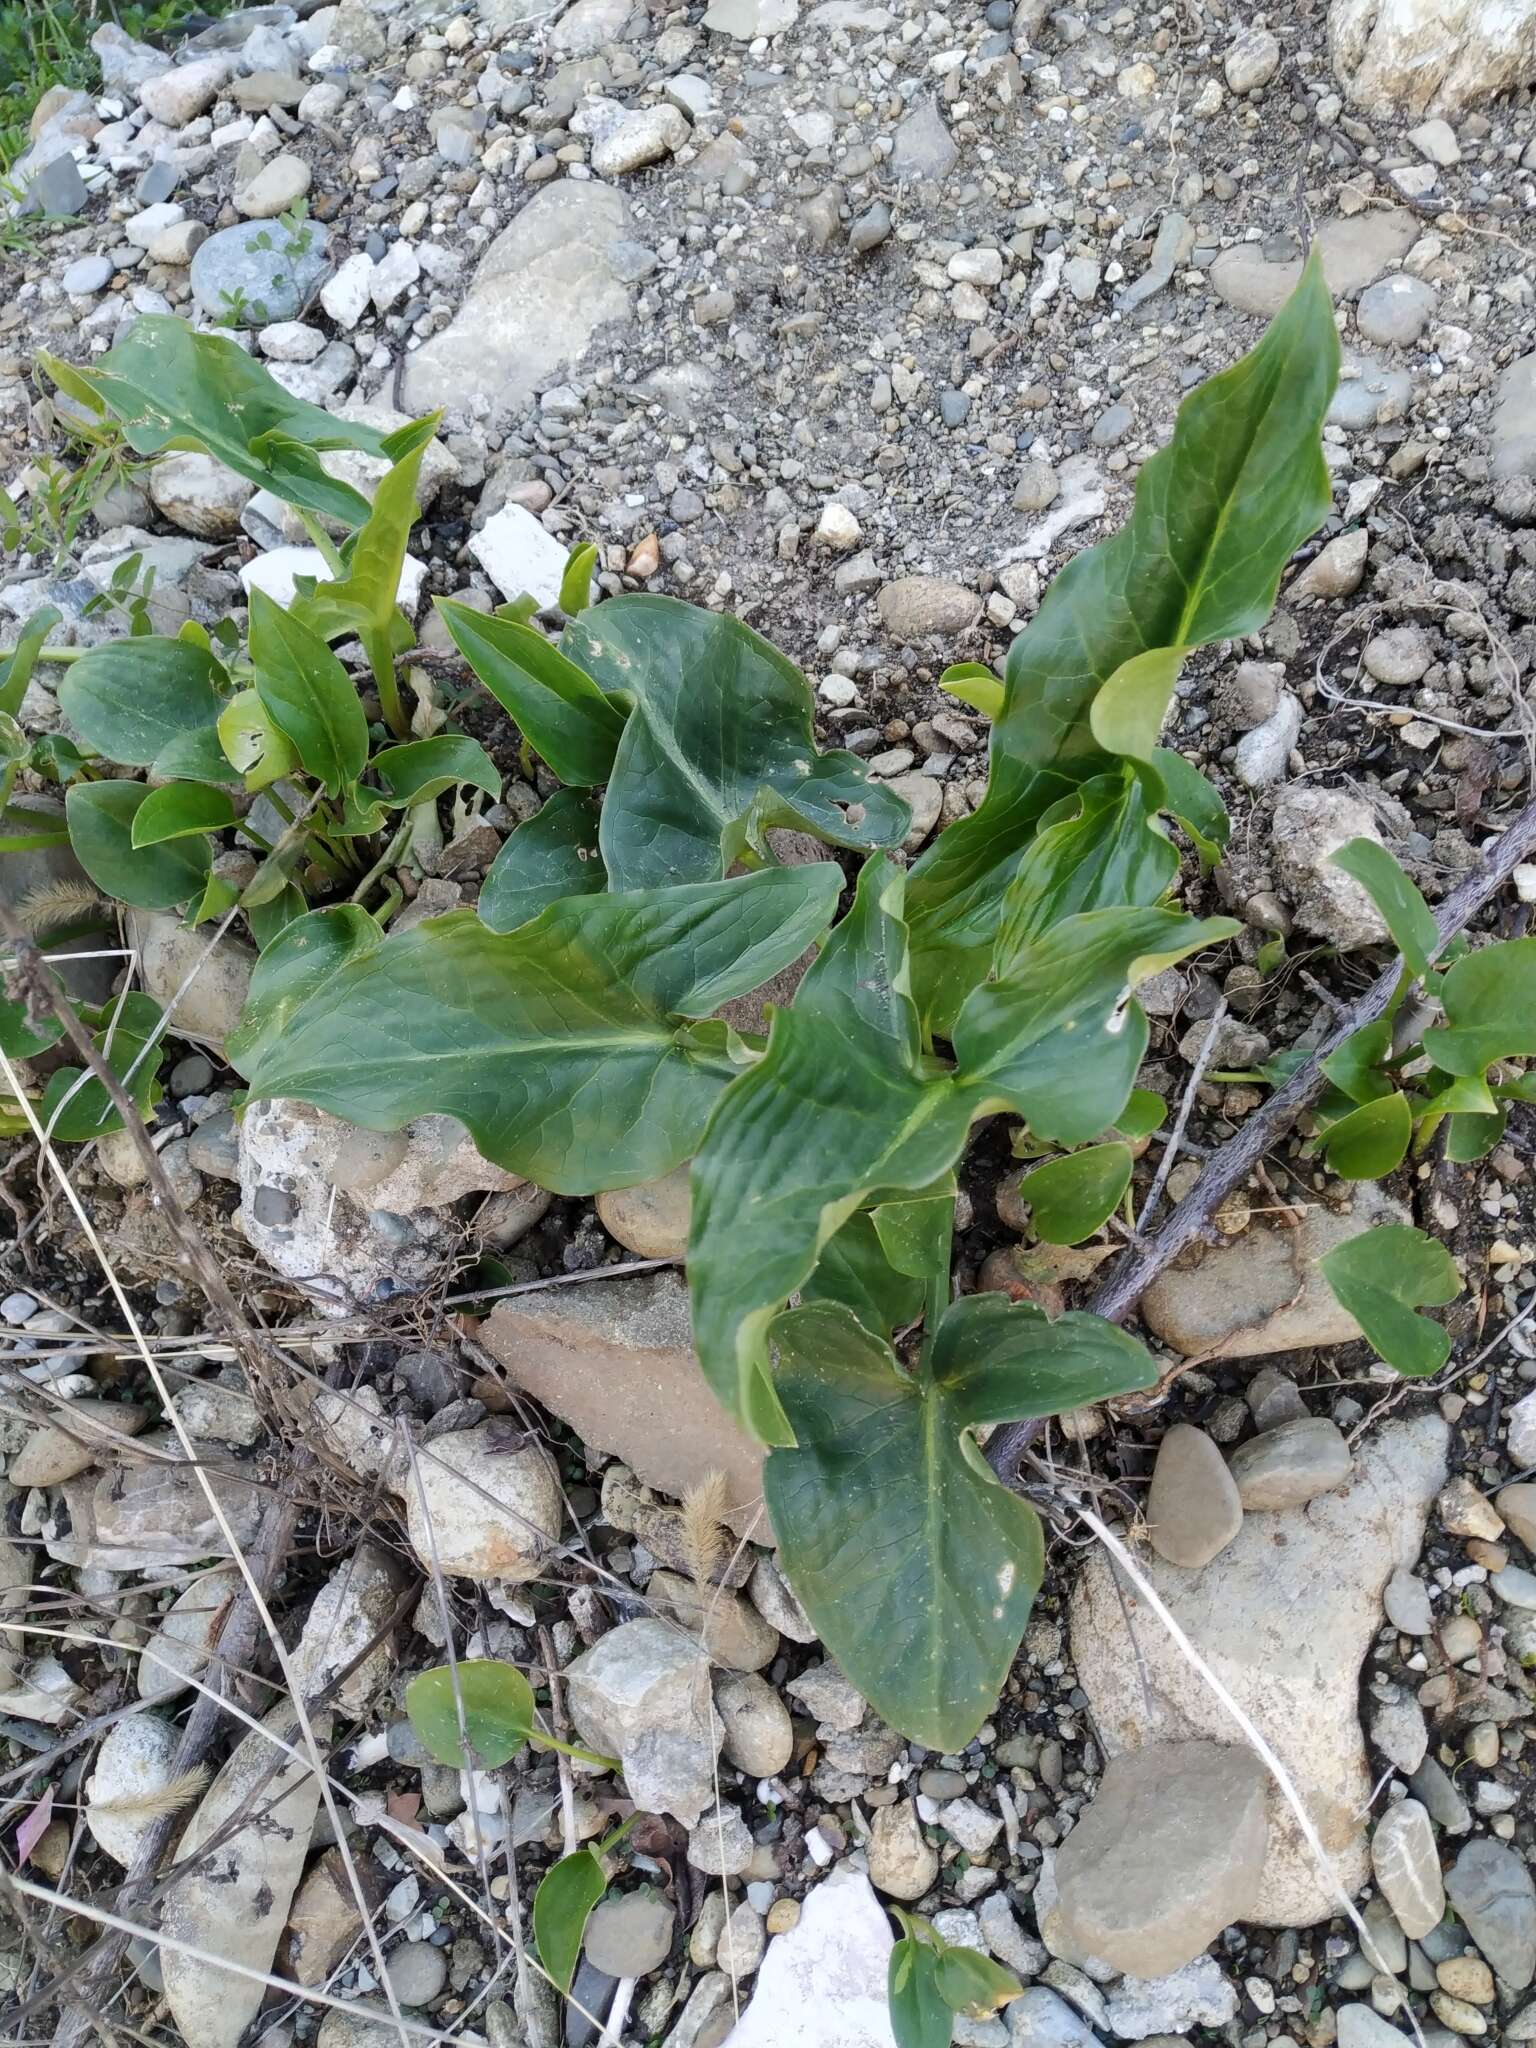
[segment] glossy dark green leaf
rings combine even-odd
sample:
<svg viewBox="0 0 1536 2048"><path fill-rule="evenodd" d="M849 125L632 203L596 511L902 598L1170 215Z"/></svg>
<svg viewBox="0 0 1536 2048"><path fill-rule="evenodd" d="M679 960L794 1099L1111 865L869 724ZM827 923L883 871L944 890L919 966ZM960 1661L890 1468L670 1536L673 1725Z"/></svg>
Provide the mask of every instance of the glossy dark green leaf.
<svg viewBox="0 0 1536 2048"><path fill-rule="evenodd" d="M835 846L865 849L899 844L910 824L910 809L889 787L870 779L864 762L849 752L818 753L813 734L811 694L804 677L787 658L735 619L661 596L624 595L590 610L568 627L561 644L609 696L625 692L633 705L617 749L601 820L600 842L612 888L623 890L718 878L746 851L768 858L765 833L775 826L796 828Z"/></svg>
<svg viewBox="0 0 1536 2048"><path fill-rule="evenodd" d="M946 1945L937 1958L935 1976L938 1991L951 2011L979 2020L987 2019L1002 2006L1021 1995L1022 1987L1017 1977L980 1952L958 1945Z"/></svg>
<svg viewBox="0 0 1536 2048"><path fill-rule="evenodd" d="M445 733L384 750L375 756L369 768L392 806L403 807L430 800L457 786L476 787L495 799L501 795L502 779L494 763L479 743L461 734Z"/></svg>
<svg viewBox="0 0 1536 2048"><path fill-rule="evenodd" d="M532 627L512 619L486 616L463 605L439 599L436 606L463 659L562 783L585 789L608 781L627 716L576 662Z"/></svg>
<svg viewBox="0 0 1536 2048"><path fill-rule="evenodd" d="M1018 1197L1031 1205L1031 1226L1035 1236L1046 1243L1075 1245L1094 1234L1117 1209L1130 1182L1134 1162L1128 1146L1111 1141L1046 1161L1021 1178Z"/></svg>
<svg viewBox="0 0 1536 2048"><path fill-rule="evenodd" d="M1419 1307L1444 1305L1454 1299L1461 1287L1459 1272L1447 1248L1423 1232L1406 1225L1383 1225L1346 1241L1321 1259L1320 1270L1341 1306L1357 1320L1367 1341L1379 1356L1405 1377L1424 1377L1436 1371L1449 1357L1450 1338L1441 1325L1415 1312Z"/></svg>
<svg viewBox="0 0 1536 2048"><path fill-rule="evenodd" d="M583 790L567 789L556 792L533 817L516 828L502 847L485 878L477 906L479 916L492 931L508 933L549 905L567 896L601 893L606 887L606 873L598 847L598 805Z"/></svg>
<svg viewBox="0 0 1536 2048"><path fill-rule="evenodd" d="M578 1961L587 1920L608 1886L599 1858L590 1847L584 1847L564 1857L545 1874L535 1891L533 1909L534 1938L539 1962L562 1994L569 1994Z"/></svg>
<svg viewBox="0 0 1536 2048"><path fill-rule="evenodd" d="M885 859L874 859L861 869L854 905L802 979L792 1005L775 1013L766 1056L739 1078L721 1100L693 1165L689 1267L695 1347L718 1399L766 1440L787 1440L766 1375L768 1326L790 1295L809 1281L822 1248L872 1193L928 1189L957 1159L978 1098L923 1061L915 1010L906 986L906 939L901 917L903 875Z"/></svg>
<svg viewBox="0 0 1536 2048"><path fill-rule="evenodd" d="M327 795L334 798L359 777L367 763L369 738L366 718L354 683L325 640L260 590L254 590L250 602L250 651L257 693L268 714L289 741L306 771L322 783Z"/></svg>
<svg viewBox="0 0 1536 2048"><path fill-rule="evenodd" d="M1161 1127L1167 1116L1167 1102L1151 1090L1134 1088L1126 1106L1117 1116L1114 1128L1119 1136L1132 1142L1150 1135Z"/></svg>
<svg viewBox="0 0 1536 2048"><path fill-rule="evenodd" d="M1103 909L1067 918L1011 957L998 978L972 991L952 1033L961 1079L990 1102L1024 1115L1036 1136L1064 1144L1080 1144L1112 1127L1129 1099L1147 1040L1146 1018L1130 994L1137 984L1195 951L1234 935L1239 928L1231 919L1196 920L1157 909Z"/></svg>
<svg viewBox="0 0 1536 2048"><path fill-rule="evenodd" d="M167 746L188 734L213 728L222 706L223 669L207 651L178 639L149 635L119 639L88 650L64 672L57 691L59 706L86 744L109 761L148 768Z"/></svg>
<svg viewBox="0 0 1536 2048"><path fill-rule="evenodd" d="M1413 1118L1406 1096L1400 1091L1393 1091L1384 1096L1363 1103L1327 1126L1321 1141L1330 1168L1345 1180L1377 1180L1395 1171L1405 1157L1413 1134Z"/></svg>
<svg viewBox="0 0 1536 2048"><path fill-rule="evenodd" d="M201 897L188 906L184 921L189 929L195 929L200 925L222 916L238 903L239 891L234 882L219 874L210 873Z"/></svg>
<svg viewBox="0 0 1536 2048"><path fill-rule="evenodd" d="M1387 849L1371 839L1355 838L1330 855L1331 863L1359 882L1386 923L1399 952L1414 976L1423 977L1441 944L1434 917L1419 891Z"/></svg>
<svg viewBox="0 0 1536 2048"><path fill-rule="evenodd" d="M922 1280L895 1267L886 1253L869 1210L860 1210L848 1218L821 1249L814 1271L800 1290L802 1302L838 1302L846 1306L866 1329L884 1337L916 1321L925 1306Z"/></svg>
<svg viewBox="0 0 1536 2048"><path fill-rule="evenodd" d="M386 461L412 434L431 433L431 423L418 422L393 437L290 396L260 361L225 336L197 333L181 318L153 315L136 320L122 341L87 367L63 365L44 355L38 360L51 379L75 395L83 393L118 416L130 446L141 455L200 447L252 482L301 507L355 528L368 516L368 501L349 485L329 476L318 461L319 452L349 448Z"/></svg>
<svg viewBox="0 0 1536 2048"><path fill-rule="evenodd" d="M1173 750L1158 748L1153 750L1151 769L1162 789L1157 807L1175 819L1192 839L1204 869L1215 867L1230 840L1231 824L1225 805L1212 783L1186 758Z"/></svg>
<svg viewBox="0 0 1536 2048"><path fill-rule="evenodd" d="M223 790L197 783L171 783L150 790L134 815L131 831L132 844L138 849L229 827L237 819L234 804Z"/></svg>
<svg viewBox="0 0 1536 2048"><path fill-rule="evenodd" d="M185 838L143 848L133 846L132 833L137 813L150 792L138 782L101 781L72 785L65 794L69 843L86 874L104 895L143 909L166 909L201 894L211 865L212 853L207 837Z"/></svg>
<svg viewBox="0 0 1536 2048"><path fill-rule="evenodd" d="M318 583L312 592L294 598L290 614L313 634L328 642L344 634L357 636L386 698L394 691L394 659L413 645L416 633L399 608L399 588L410 532L419 512L415 490L426 444L422 439L395 462L378 485L365 523L348 543L343 577Z"/></svg>
<svg viewBox="0 0 1536 2048"><path fill-rule="evenodd" d="M992 727L989 793L976 813L949 826L913 869L909 897L915 995L932 1028L946 1034L968 992L987 972L1002 895L1041 815L1073 785L1105 771L1108 763L1090 722L1095 696L1126 663L1252 632L1266 620L1287 558L1327 515L1331 499L1319 432L1337 377L1338 345L1329 295L1316 258L1254 352L1184 400L1171 445L1142 467L1132 517L1121 533L1071 559L1010 651L1004 708ZM1133 738L1140 745L1152 723L1145 706ZM1165 659L1159 677L1170 684L1172 664Z"/></svg>
<svg viewBox="0 0 1536 2048"><path fill-rule="evenodd" d="M252 687L235 693L219 714L216 727L219 745L232 768L238 773L248 791L257 792L288 775L297 763L296 752Z"/></svg>
<svg viewBox="0 0 1536 2048"><path fill-rule="evenodd" d="M1446 973L1439 993L1446 1022L1424 1033L1423 1048L1448 1073L1467 1076L1482 1075L1496 1059L1536 1056L1536 937L1492 943L1459 959Z"/></svg>
<svg viewBox="0 0 1536 2048"><path fill-rule="evenodd" d="M528 1740L535 1721L533 1693L527 1679L514 1665L491 1660L460 1660L455 1667L438 1666L419 1673L406 1687L405 1706L412 1730L438 1763L461 1769L494 1770L519 1753Z"/></svg>
<svg viewBox="0 0 1536 2048"><path fill-rule="evenodd" d="M1392 1093L1392 1083L1381 1070L1392 1051L1393 1019L1390 1014L1352 1032L1322 1063L1323 1071L1331 1082L1353 1101L1364 1105Z"/></svg>
<svg viewBox="0 0 1536 2048"><path fill-rule="evenodd" d="M1000 965L1067 916L1112 907L1153 905L1161 898L1177 874L1179 857L1151 811L1141 779L1128 766L1088 782L1061 806L1069 814L1041 828L1024 855L1002 901L996 957Z"/></svg>
<svg viewBox="0 0 1536 2048"><path fill-rule="evenodd" d="M268 1048L280 1040L296 1013L342 966L365 955L381 944L383 936L374 920L357 905L343 905L311 912L286 926L266 947L255 967L240 1022L226 1043L229 1057L243 1073L253 1071Z"/></svg>
<svg viewBox="0 0 1536 2048"><path fill-rule="evenodd" d="M92 1027L92 1045L125 1086L140 1115L145 1117L164 1094L158 1079L160 1054L150 1048L163 1019L160 1007L144 993L131 993L81 1015ZM56 1070L48 1079L41 1107L41 1121L57 1141L75 1143L105 1136L123 1128L123 1121L103 1084L81 1068L71 1066Z"/></svg>
<svg viewBox="0 0 1536 2048"><path fill-rule="evenodd" d="M61 623L62 615L55 607L44 605L30 615L17 637L12 651L0 664L0 715L15 717L19 712L40 651L52 630Z"/></svg>
<svg viewBox="0 0 1536 2048"><path fill-rule="evenodd" d="M243 904L247 923L259 951L266 949L293 923L303 918L309 910L307 899L298 885L290 881L273 895L266 897L258 904Z"/></svg>
<svg viewBox="0 0 1536 2048"><path fill-rule="evenodd" d="M1454 1163L1465 1164L1475 1163L1488 1155L1504 1136L1507 1122L1507 1110L1501 1107L1490 1113L1452 1113L1446 1117L1445 1156Z"/></svg>
<svg viewBox="0 0 1536 2048"><path fill-rule="evenodd" d="M282 1033L241 1063L254 1095L295 1096L375 1129L393 1129L429 1111L460 1116L484 1155L560 1193L582 1194L660 1177L693 1154L717 1094L735 1072L724 1024L693 1023L792 964L830 922L842 880L840 869L825 863L679 889L563 900L511 934L493 934L468 910L425 922L346 962L288 1016Z"/></svg>
<svg viewBox="0 0 1536 2048"><path fill-rule="evenodd" d="M949 2048L953 2029L953 2014L939 1992L936 1975L937 1953L931 1945L906 1936L894 1944L889 1961L887 1984L889 2017L896 2048Z"/></svg>
<svg viewBox="0 0 1536 2048"><path fill-rule="evenodd" d="M775 1385L796 1437L795 1448L773 1448L764 1467L764 1490L786 1573L833 1658L886 1722L941 1753L963 1749L993 1706L1018 1645L1043 1568L1042 1534L1033 1508L997 1482L973 1442L983 1424L1052 1413L1154 1383L1157 1370L1141 1346L1108 1323L1078 1314L1050 1323L1038 1309L979 1294L954 1305L943 1319L927 1376L903 1373L886 1344L862 1328L843 1305L826 1303L789 1310L772 1325Z"/></svg>

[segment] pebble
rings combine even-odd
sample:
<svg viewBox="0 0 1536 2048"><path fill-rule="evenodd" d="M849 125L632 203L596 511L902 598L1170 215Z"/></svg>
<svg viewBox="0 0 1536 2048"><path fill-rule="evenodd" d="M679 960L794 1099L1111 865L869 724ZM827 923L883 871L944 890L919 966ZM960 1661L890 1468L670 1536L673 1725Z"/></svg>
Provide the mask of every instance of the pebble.
<svg viewBox="0 0 1536 2048"><path fill-rule="evenodd" d="M1505 1486L1495 1497L1494 1506L1507 1527L1532 1556L1536 1556L1536 1483L1522 1482Z"/></svg>
<svg viewBox="0 0 1536 2048"><path fill-rule="evenodd" d="M67 266L60 279L62 289L71 296L90 296L104 290L114 274L114 265L109 257L102 255L86 255L77 259Z"/></svg>
<svg viewBox="0 0 1536 2048"><path fill-rule="evenodd" d="M594 1967L612 1978L640 1977L662 1967L670 1953L676 1921L674 1906L650 1887L603 1899L593 1910L587 1924L583 1952Z"/></svg>
<svg viewBox="0 0 1536 2048"><path fill-rule="evenodd" d="M1495 1541L1504 1533L1504 1523L1492 1504L1464 1477L1457 1475L1440 1493L1437 1504L1440 1521L1447 1534L1479 1538L1485 1541Z"/></svg>
<svg viewBox="0 0 1536 2048"><path fill-rule="evenodd" d="M867 1852L870 1879L878 1891L907 1903L921 1898L933 1883L939 1871L939 1856L923 1835L914 1803L907 1798L875 1810Z"/></svg>
<svg viewBox="0 0 1536 2048"><path fill-rule="evenodd" d="M1295 1508L1344 1484L1353 1468L1348 1446L1336 1424L1325 1418L1310 1417L1268 1430L1235 1449L1229 1466L1245 1511Z"/></svg>
<svg viewBox="0 0 1536 2048"><path fill-rule="evenodd" d="M1433 1629L1433 1614L1428 1593L1422 1581L1400 1566L1391 1576L1384 1590L1383 1603L1388 1618L1402 1633L1418 1637L1429 1635Z"/></svg>
<svg viewBox="0 0 1536 2048"><path fill-rule="evenodd" d="M975 1859L986 1855L1002 1829L1001 1818L989 1813L968 1796L947 1802L940 1810L938 1816L939 1823L971 1858Z"/></svg>
<svg viewBox="0 0 1536 2048"><path fill-rule="evenodd" d="M1466 1844L1446 1874L1446 1894L1492 1971L1512 1991L1526 1991L1536 1974L1536 1893L1526 1860L1512 1849L1483 1835Z"/></svg>
<svg viewBox="0 0 1536 2048"><path fill-rule="evenodd" d="M1280 62L1280 45L1273 33L1266 29L1254 28L1245 31L1228 47L1223 59L1223 71L1229 89L1235 93L1247 93L1263 87L1273 78Z"/></svg>
<svg viewBox="0 0 1536 2048"><path fill-rule="evenodd" d="M1367 641L1362 654L1363 665L1374 679L1389 686L1406 686L1421 681L1433 657L1426 634L1415 625L1387 629L1374 635Z"/></svg>
<svg viewBox="0 0 1536 2048"><path fill-rule="evenodd" d="M1175 1424L1165 1433L1154 1466L1146 1511L1153 1548L1170 1563L1195 1568L1205 1565L1232 1541L1242 1524L1243 1507L1238 1487L1217 1446L1204 1432L1186 1424Z"/></svg>
<svg viewBox="0 0 1536 2048"><path fill-rule="evenodd" d="M1362 336L1370 342L1387 346L1408 346L1419 339L1436 307L1437 299L1434 289L1425 280L1400 273L1394 273L1367 287L1357 304L1356 322Z"/></svg>
<svg viewBox="0 0 1536 2048"><path fill-rule="evenodd" d="M445 1950L425 1941L411 1941L393 1950L386 1956L386 1967L391 1987L402 2006L420 2008L430 2005L444 1990L448 1973L448 1959Z"/></svg>
<svg viewBox="0 0 1536 2048"><path fill-rule="evenodd" d="M1443 1919L1446 1897L1429 1813L1417 1800L1405 1799L1387 1812L1377 1824L1371 1840L1372 1870L1403 1932L1411 1939L1419 1939Z"/></svg>

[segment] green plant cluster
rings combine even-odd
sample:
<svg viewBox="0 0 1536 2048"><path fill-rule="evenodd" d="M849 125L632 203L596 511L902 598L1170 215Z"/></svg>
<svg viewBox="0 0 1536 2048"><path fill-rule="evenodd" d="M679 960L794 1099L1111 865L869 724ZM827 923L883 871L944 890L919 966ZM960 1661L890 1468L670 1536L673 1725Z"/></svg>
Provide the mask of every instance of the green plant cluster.
<svg viewBox="0 0 1536 2048"><path fill-rule="evenodd" d="M940 1752L962 1749L996 1703L1043 1572L1043 1530L1033 1506L997 1482L979 1447L989 1425L1052 1414L1153 1384L1145 1348L1108 1322L984 1295L950 1299L956 1175L974 1125L1001 1112L1017 1120L1038 1237L1071 1244L1096 1231L1127 1196L1134 1147L1164 1112L1135 1082L1149 1040L1138 984L1239 928L1176 907L1181 858L1214 863L1229 829L1212 785L1156 739L1185 656L1263 625L1287 560L1329 510L1320 432L1339 363L1331 304L1316 260L1255 351L1185 400L1171 444L1144 466L1125 528L1068 564L1011 650L1004 681L966 670L949 681L993 718L986 797L906 868L907 807L852 754L818 749L806 678L741 621L655 595L590 596L594 549L570 557L557 636L536 628L531 598L490 615L439 602L457 651L562 788L502 846L478 905L390 934L388 873L449 791L500 792L494 764L462 733L409 738L395 674L414 637L394 601L430 419L383 438L295 403L230 342L146 319L90 373L45 366L76 403L113 416L136 454L201 446L345 538L288 609L254 598L247 630L132 635L73 661L58 694L81 746L29 743L13 722L33 645L0 678L13 756L64 780L70 843L104 893L197 922L235 910L263 949L231 1054L253 1097L295 1097L378 1130L436 1111L461 1118L488 1159L575 1197L650 1181L692 1160L688 1272L695 1346L707 1381L739 1424L766 1444L765 1497L786 1572L831 1653L889 1724ZM1443 950L1425 905L1393 862L1358 843L1338 856L1378 902L1404 957L1394 1013L1334 1056L1316 1142L1339 1172L1386 1173L1444 1121L1457 1158L1495 1142L1502 1106L1531 1086L1508 1062L1536 1054L1536 941ZM1416 1311L1451 1298L1456 1271L1444 1249L1406 1228L1332 1255L1327 1277L1386 1358L1419 1373L1444 1357L1445 1332ZM216 865L252 791L302 791L294 822L243 882ZM371 508L319 461L341 445L391 462ZM814 950L792 1000L749 1029L723 1015ZM371 720L335 644L360 642L379 715ZM776 827L819 840L829 857L781 866ZM943 1975L935 1947L917 1936L907 1983ZM19 1045L26 1022L13 1006L0 1029Z"/></svg>

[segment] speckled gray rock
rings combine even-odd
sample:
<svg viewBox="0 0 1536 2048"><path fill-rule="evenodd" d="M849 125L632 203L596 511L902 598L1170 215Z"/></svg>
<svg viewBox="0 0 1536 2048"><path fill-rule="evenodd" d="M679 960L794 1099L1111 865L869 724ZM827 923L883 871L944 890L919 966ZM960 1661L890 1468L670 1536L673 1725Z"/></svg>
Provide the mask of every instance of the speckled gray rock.
<svg viewBox="0 0 1536 2048"><path fill-rule="evenodd" d="M913 1800L903 1799L874 1810L868 1852L869 1876L876 1889L891 1897L908 1902L921 1898L934 1882L940 1865L937 1852L924 1837Z"/></svg>
<svg viewBox="0 0 1536 2048"><path fill-rule="evenodd" d="M1356 309L1356 323L1362 336L1371 343L1386 346L1408 346L1419 339L1437 304L1434 288L1422 279L1399 272L1378 280L1362 293Z"/></svg>
<svg viewBox="0 0 1536 2048"><path fill-rule="evenodd" d="M892 638L901 642L917 642L933 638L948 638L964 633L978 622L982 608L980 596L960 584L940 577L912 576L882 586L877 602L881 620Z"/></svg>
<svg viewBox="0 0 1536 2048"><path fill-rule="evenodd" d="M1155 1979L1122 1978L1106 1997L1106 2013L1110 2029L1121 2040L1146 2040L1153 2036L1179 2036L1194 2028L1222 2028L1237 2014L1238 1992L1214 1956L1201 1956L1171 1973Z"/></svg>
<svg viewBox="0 0 1536 2048"><path fill-rule="evenodd" d="M299 318L329 273L324 228L308 221L291 230L278 223L252 219L220 231L201 244L192 258L190 277L194 296L206 316L226 324L250 328Z"/></svg>
<svg viewBox="0 0 1536 2048"><path fill-rule="evenodd" d="M898 180L938 184L945 178L958 159L959 151L934 97L924 97L902 120L896 128L888 164L890 174Z"/></svg>
<svg viewBox="0 0 1536 2048"><path fill-rule="evenodd" d="M1506 1986L1518 1992L1527 1989L1536 1975L1536 1891L1529 1868L1515 1849L1487 1837L1480 1837L1466 1844L1445 1876L1446 1894L1486 1961Z"/></svg>
<svg viewBox="0 0 1536 2048"><path fill-rule="evenodd" d="M565 1672L572 1716L584 1742L602 1753L620 1757L630 1795L643 1810L670 1812L691 1827L714 1796L714 1762L721 1740L720 1724L711 1710L709 1661L699 1647L665 1621L647 1618L622 1624L573 1661Z"/></svg>
<svg viewBox="0 0 1536 2048"><path fill-rule="evenodd" d="M1009 2032L1010 2048L1099 2048L1098 2038L1087 2022L1056 1992L1043 1985L1033 1985L1003 2009Z"/></svg>
<svg viewBox="0 0 1536 2048"><path fill-rule="evenodd" d="M482 399L503 407L521 406L582 354L599 326L627 317L630 295L616 277L606 252L626 233L628 211L620 192L596 180L578 182L563 179L539 188L485 252L456 320L407 358L401 400L413 414L437 406L466 409Z"/></svg>
<svg viewBox="0 0 1536 2048"><path fill-rule="evenodd" d="M1297 921L1303 929L1346 950L1383 943L1388 936L1386 924L1359 883L1332 864L1331 855L1352 838L1364 837L1381 844L1381 834L1371 807L1345 790L1298 783L1283 790L1275 805L1272 842L1277 881L1294 902Z"/></svg>
<svg viewBox="0 0 1536 2048"><path fill-rule="evenodd" d="M1256 1754L1245 1746L1195 1742L1157 1743L1112 1759L1087 1810L1056 1853L1059 1923L1076 1949L1138 1977L1163 1977L1200 1955L1225 1925L1247 1918L1257 1897L1267 1838L1267 1774Z"/></svg>
<svg viewBox="0 0 1536 2048"><path fill-rule="evenodd" d="M86 1784L86 1823L97 1844L125 1869L133 1863L142 1839L155 1820L153 1800L175 1777L172 1764L181 1736L174 1723L142 1711L116 1723L106 1735L97 1754L94 1772Z"/></svg>

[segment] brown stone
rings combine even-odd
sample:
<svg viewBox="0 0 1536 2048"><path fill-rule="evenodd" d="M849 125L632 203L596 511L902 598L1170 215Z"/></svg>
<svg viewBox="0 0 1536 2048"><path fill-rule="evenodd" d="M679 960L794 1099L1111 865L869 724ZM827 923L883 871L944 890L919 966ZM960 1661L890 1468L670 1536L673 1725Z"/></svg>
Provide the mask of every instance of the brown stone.
<svg viewBox="0 0 1536 2048"><path fill-rule="evenodd" d="M1351 1189L1352 1207L1347 1214L1320 1207L1309 1209L1299 1229L1276 1224L1256 1226L1194 1262L1169 1268L1143 1295L1139 1311L1155 1335L1187 1357L1252 1358L1355 1341L1361 1333L1355 1319L1337 1302L1319 1268L1322 1257L1342 1243L1379 1226L1408 1220L1401 1205L1365 1182Z"/></svg>
<svg viewBox="0 0 1536 2048"><path fill-rule="evenodd" d="M1232 1541L1242 1525L1243 1509L1236 1484L1217 1446L1204 1432L1186 1424L1175 1424L1166 1432L1158 1452L1147 1502L1147 1516L1153 1548L1168 1562L1192 1568L1204 1566Z"/></svg>
<svg viewBox="0 0 1536 2048"><path fill-rule="evenodd" d="M305 1877L295 1897L287 1928L288 1965L296 1981L309 1988L323 1983L340 1964L363 1928L355 1893L338 1849L332 1848L322 1854ZM353 1858L371 1907L375 1903L378 1887L367 1859Z"/></svg>
<svg viewBox="0 0 1536 2048"><path fill-rule="evenodd" d="M502 1302L483 1326L479 1338L519 1387L568 1423L590 1449L622 1458L646 1484L677 1498L717 1471L725 1476L732 1525L740 1535L750 1524L754 1542L773 1541L762 1503L762 1450L723 1412L703 1378L692 1349L686 1284L676 1272L666 1271L520 1296Z"/></svg>

